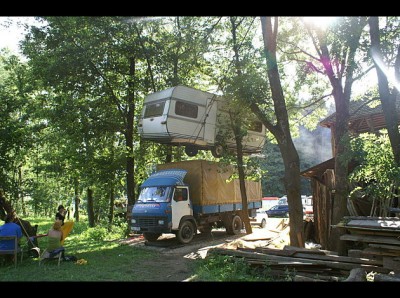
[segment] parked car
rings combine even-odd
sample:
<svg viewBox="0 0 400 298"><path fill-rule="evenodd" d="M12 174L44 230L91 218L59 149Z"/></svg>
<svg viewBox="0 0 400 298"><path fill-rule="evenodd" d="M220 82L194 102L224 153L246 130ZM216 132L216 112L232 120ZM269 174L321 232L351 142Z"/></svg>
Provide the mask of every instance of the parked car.
<svg viewBox="0 0 400 298"><path fill-rule="evenodd" d="M250 217L250 223L253 225L258 225L262 228L265 228L267 223L268 216L265 210L257 209L255 217Z"/></svg>
<svg viewBox="0 0 400 298"><path fill-rule="evenodd" d="M289 208L287 204L283 205L279 204L272 207L268 210L266 212L269 217L289 217Z"/></svg>

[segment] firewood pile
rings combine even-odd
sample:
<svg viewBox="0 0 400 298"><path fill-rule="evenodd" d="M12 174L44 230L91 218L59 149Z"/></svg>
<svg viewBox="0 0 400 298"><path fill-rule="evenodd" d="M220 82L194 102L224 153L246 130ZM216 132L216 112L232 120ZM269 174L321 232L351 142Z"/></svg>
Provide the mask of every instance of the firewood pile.
<svg viewBox="0 0 400 298"><path fill-rule="evenodd" d="M384 235L377 231L367 234L366 223L353 222L347 218L347 223L341 227L345 227L349 223L353 234L346 234L342 236L345 241L365 241L369 245L364 251L350 250L348 256L339 256L337 253L316 248L302 248L285 245L281 248L278 244L283 242L281 238L287 239L289 231L288 226L282 226L281 231L264 229L256 237L248 235L242 239L208 250L208 255L225 255L233 258L242 258L253 267L263 268L270 271L271 277L275 280L308 281L400 281L399 267L396 262L400 258L399 254L400 250L400 230L396 230L395 226L400 220L385 221L383 229L388 233ZM361 233L354 233L356 227ZM373 224L368 221L369 226ZM372 226L374 230L378 228Z"/></svg>

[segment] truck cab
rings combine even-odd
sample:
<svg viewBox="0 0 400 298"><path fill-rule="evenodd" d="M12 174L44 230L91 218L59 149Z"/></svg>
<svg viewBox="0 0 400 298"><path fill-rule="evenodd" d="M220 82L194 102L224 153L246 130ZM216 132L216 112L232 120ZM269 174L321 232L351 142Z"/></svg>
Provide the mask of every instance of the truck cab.
<svg viewBox="0 0 400 298"><path fill-rule="evenodd" d="M146 240L153 241L157 240L160 235L164 233L175 233L180 242L187 243L191 241L195 233L196 223L193 217L193 209L189 193L189 187L183 183L183 179L187 171L179 169L173 169L160 171L150 176L141 186L141 191L137 201L133 207L131 222L131 230L135 232L142 232Z"/></svg>

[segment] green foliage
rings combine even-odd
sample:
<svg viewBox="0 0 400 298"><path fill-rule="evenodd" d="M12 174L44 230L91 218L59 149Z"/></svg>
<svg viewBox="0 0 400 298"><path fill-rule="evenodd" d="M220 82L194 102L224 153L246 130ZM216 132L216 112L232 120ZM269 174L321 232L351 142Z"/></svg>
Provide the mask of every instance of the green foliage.
<svg viewBox="0 0 400 298"><path fill-rule="evenodd" d="M197 261L196 268L196 277L193 281L217 281L221 282L244 281L272 281L269 268L265 266L265 269L259 269L252 267L242 258L236 258L228 256L212 255L204 259L202 259Z"/></svg>
<svg viewBox="0 0 400 298"><path fill-rule="evenodd" d="M349 176L349 180L357 185L351 194L352 195L357 192L359 196L364 196L368 199L378 201L380 208L380 216L385 216L388 210L387 209L390 205L392 197L399 196L395 194L399 192L400 170L395 164L389 139L386 132L377 137L373 134L365 133L354 139L351 143L354 154L353 158L359 164Z"/></svg>

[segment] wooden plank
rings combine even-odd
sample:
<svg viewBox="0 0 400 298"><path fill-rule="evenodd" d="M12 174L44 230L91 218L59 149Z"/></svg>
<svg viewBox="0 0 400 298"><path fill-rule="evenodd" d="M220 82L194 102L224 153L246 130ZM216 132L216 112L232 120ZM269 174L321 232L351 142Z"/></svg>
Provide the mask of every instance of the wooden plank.
<svg viewBox="0 0 400 298"><path fill-rule="evenodd" d="M313 278L301 275L295 275L293 279L293 281L298 282L326 282L326 280L324 280L317 278Z"/></svg>
<svg viewBox="0 0 400 298"><path fill-rule="evenodd" d="M315 249L310 249L299 247L292 246L286 245L285 245L283 249L283 250L294 251L294 253L300 252L304 253L317 254L325 255L326 253L326 251Z"/></svg>
<svg viewBox="0 0 400 298"><path fill-rule="evenodd" d="M400 234L396 232L390 232L378 231L366 230L352 229L348 229L351 234L360 235L378 236L387 237L396 237L400 236Z"/></svg>
<svg viewBox="0 0 400 298"><path fill-rule="evenodd" d="M396 250L396 251L400 250L400 246L392 245L378 244L374 244L373 243L369 244L370 247L381 248L382 248L390 250Z"/></svg>
<svg viewBox="0 0 400 298"><path fill-rule="evenodd" d="M363 251L363 255L383 256L398 256L400 255L399 253L395 253L388 251L384 249L376 248L368 247L370 248L365 248Z"/></svg>
<svg viewBox="0 0 400 298"><path fill-rule="evenodd" d="M383 262L372 259L360 258L347 256L327 255L323 252L319 251L315 251L306 249L302 249L295 247L291 247L294 249L283 250L263 248L248 249L244 249L240 248L240 250L244 250L250 252L255 250L255 251L267 254L282 256L289 256L295 258L300 258L312 260L318 260L333 261L350 263L376 265L381 266Z"/></svg>
<svg viewBox="0 0 400 298"><path fill-rule="evenodd" d="M353 226L368 228L383 229L400 229L400 220L391 218L383 218L381 219L365 219L361 220L357 219L353 219L346 223L346 227Z"/></svg>
<svg viewBox="0 0 400 298"><path fill-rule="evenodd" d="M252 253L244 251L236 250L230 250L219 248L213 248L208 250L207 254L214 254L229 255L237 257L241 257L253 259L264 260L266 265L271 264L280 264L284 262L293 264L300 263L304 263L325 265L330 268L345 270L349 271L354 268L362 267L368 270L379 272L387 272L387 270L382 270L382 267L377 266L368 264L354 263L341 262L336 260L324 260L304 258L294 257L286 257L270 255L254 252Z"/></svg>
<svg viewBox="0 0 400 298"><path fill-rule="evenodd" d="M387 236L391 236L396 237L400 236L400 230L397 231L393 230L376 229L372 228L358 227L354 227L346 226L345 228L353 234L363 234L368 235Z"/></svg>
<svg viewBox="0 0 400 298"><path fill-rule="evenodd" d="M381 217L363 216L344 216L343 219L348 220L387 220L400 221L400 218L396 217Z"/></svg>
<svg viewBox="0 0 400 298"><path fill-rule="evenodd" d="M362 256L362 252L364 251L357 249L349 249L347 253L349 257L357 258L361 258Z"/></svg>
<svg viewBox="0 0 400 298"><path fill-rule="evenodd" d="M333 272L327 274L330 274L328 275L318 275L317 278L323 280L323 281L338 282L340 281L342 277L331 275L332 273ZM315 274L311 273L303 272L301 272L301 275L304 276L312 278L316 278Z"/></svg>
<svg viewBox="0 0 400 298"><path fill-rule="evenodd" d="M345 234L341 236L340 235L340 240L350 241L354 241L370 243L390 244L393 245L400 245L400 240L395 239L390 237L379 236L359 235L349 234Z"/></svg>
<svg viewBox="0 0 400 298"><path fill-rule="evenodd" d="M383 267L392 270L399 271L400 269L400 261L396 259L398 258L392 257L385 257L387 256L383 257Z"/></svg>

